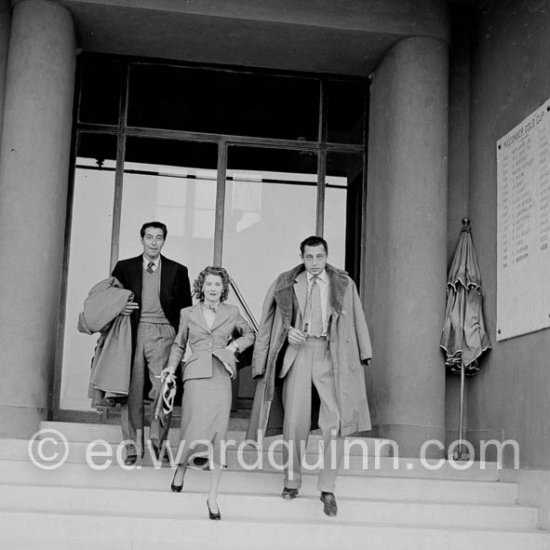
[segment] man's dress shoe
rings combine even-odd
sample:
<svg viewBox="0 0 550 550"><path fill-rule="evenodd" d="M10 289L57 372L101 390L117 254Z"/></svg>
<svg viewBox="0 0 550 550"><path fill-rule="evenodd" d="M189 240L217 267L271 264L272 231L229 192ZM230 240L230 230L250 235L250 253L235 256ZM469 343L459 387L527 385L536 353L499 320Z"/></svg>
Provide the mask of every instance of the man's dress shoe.
<svg viewBox="0 0 550 550"><path fill-rule="evenodd" d="M129 466L134 465L137 461L137 456L135 455L128 455L124 460L124 465Z"/></svg>
<svg viewBox="0 0 550 550"><path fill-rule="evenodd" d="M284 487L282 493L282 498L286 500L291 500L297 497L299 492L298 489L294 488L290 488Z"/></svg>
<svg viewBox="0 0 550 550"><path fill-rule="evenodd" d="M323 502L324 508L323 510L326 515L330 517L335 517L337 514L337 504L336 499L334 494L330 492L321 492L320 500Z"/></svg>
<svg viewBox="0 0 550 550"><path fill-rule="evenodd" d="M207 457L195 456L189 462L189 468L196 470L210 470L209 463L209 458Z"/></svg>

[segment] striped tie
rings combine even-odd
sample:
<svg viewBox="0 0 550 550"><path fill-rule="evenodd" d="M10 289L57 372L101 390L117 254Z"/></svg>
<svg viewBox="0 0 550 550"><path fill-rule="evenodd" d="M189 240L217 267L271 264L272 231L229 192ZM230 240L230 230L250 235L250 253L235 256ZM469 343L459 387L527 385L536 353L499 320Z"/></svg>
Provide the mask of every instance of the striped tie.
<svg viewBox="0 0 550 550"><path fill-rule="evenodd" d="M311 324L309 332L311 336L320 337L323 333L323 324L320 287L318 281L318 277L314 276L311 281L312 281L309 298L310 306L310 322Z"/></svg>
<svg viewBox="0 0 550 550"><path fill-rule="evenodd" d="M147 269L146 269L148 273L152 274L154 270L153 271L154 264L155 263L150 261L147 266Z"/></svg>

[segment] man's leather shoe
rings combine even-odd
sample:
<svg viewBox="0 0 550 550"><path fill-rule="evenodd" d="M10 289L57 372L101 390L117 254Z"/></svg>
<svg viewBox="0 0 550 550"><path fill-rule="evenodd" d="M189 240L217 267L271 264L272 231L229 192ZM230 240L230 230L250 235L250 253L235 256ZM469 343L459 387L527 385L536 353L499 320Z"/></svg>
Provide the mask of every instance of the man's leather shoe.
<svg viewBox="0 0 550 550"><path fill-rule="evenodd" d="M195 456L189 462L189 468L196 470L210 470L209 463L209 458L207 457Z"/></svg>
<svg viewBox="0 0 550 550"><path fill-rule="evenodd" d="M284 487L282 493L282 498L286 500L291 500L297 497L299 492L298 489L294 488L290 488Z"/></svg>
<svg viewBox="0 0 550 550"><path fill-rule="evenodd" d="M337 514L337 504L336 499L334 494L330 492L321 492L320 500L323 502L324 508L323 510L326 515L330 517L335 517Z"/></svg>
<svg viewBox="0 0 550 550"><path fill-rule="evenodd" d="M134 465L137 461L137 456L135 455L128 455L124 460L124 465L129 466Z"/></svg>

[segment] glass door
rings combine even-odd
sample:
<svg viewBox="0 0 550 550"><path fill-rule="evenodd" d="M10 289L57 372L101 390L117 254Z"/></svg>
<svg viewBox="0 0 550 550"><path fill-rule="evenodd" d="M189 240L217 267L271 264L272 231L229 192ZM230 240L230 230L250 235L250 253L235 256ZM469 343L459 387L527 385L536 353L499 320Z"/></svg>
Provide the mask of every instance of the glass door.
<svg viewBox="0 0 550 550"><path fill-rule="evenodd" d="M81 140L75 175L73 206L73 219L68 274L63 356L60 396L60 408L76 411L91 411L88 390L91 361L98 335L79 334L76 329L78 314L82 310L84 299L93 285L109 276L116 260L137 256L143 253L139 231L145 221L160 220L168 226L168 236L162 254L188 267L191 284L201 268L212 263L216 204L217 144L201 144L159 139L128 137L126 145L126 155L121 182L115 187L115 161L109 158L109 151L113 158L116 151L116 137L97 134L84 134ZM115 188L122 199L114 202Z"/></svg>
<svg viewBox="0 0 550 550"><path fill-rule="evenodd" d="M78 332L76 327L83 302L91 287L109 274L111 247L111 234L113 215L113 205L115 190L115 176L117 144L115 136L89 133L80 134L74 175L72 205L72 219L67 273L63 348L63 361L60 376L59 402L60 408L72 410L90 410L90 400L87 396L91 362L97 338Z"/></svg>
<svg viewBox="0 0 550 550"><path fill-rule="evenodd" d="M300 151L250 147L229 147L226 176L223 241L223 263L243 294L256 320L260 321L262 305L267 289L278 274L299 264L299 243L306 237L315 233L318 177L318 158L316 153ZM252 369L248 366L240 369L238 395L240 403L253 398L255 387L251 374Z"/></svg>
<svg viewBox="0 0 550 550"><path fill-rule="evenodd" d="M209 143L196 143L154 138L127 137L120 219L120 226L117 258L122 259L136 256L142 253L139 229L145 221L159 220L167 225L168 234L162 254L188 267L191 284L202 267L211 264L213 255L216 206L217 145Z"/></svg>

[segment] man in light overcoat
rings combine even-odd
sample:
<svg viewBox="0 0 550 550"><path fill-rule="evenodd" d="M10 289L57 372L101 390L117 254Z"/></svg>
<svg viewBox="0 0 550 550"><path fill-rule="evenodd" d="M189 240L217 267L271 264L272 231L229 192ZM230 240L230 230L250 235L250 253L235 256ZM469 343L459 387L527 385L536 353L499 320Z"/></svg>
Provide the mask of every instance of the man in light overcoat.
<svg viewBox="0 0 550 550"><path fill-rule="evenodd" d="M328 245L324 239L314 236L306 238L300 245L302 264L279 275L269 289L264 304L253 356L253 377L259 377L247 438L254 439L282 432L285 443L285 474L282 498L289 500L297 497L302 481L301 462L315 411L312 403L316 393L319 399L318 424L321 430L324 444L323 465L320 469L318 484L325 514L334 517L337 513L337 505L334 493L337 473L343 454L343 438L356 432L370 430L371 424L366 393L364 366L368 364L372 356L370 338L361 302L354 283L345 272L327 263Z"/></svg>

